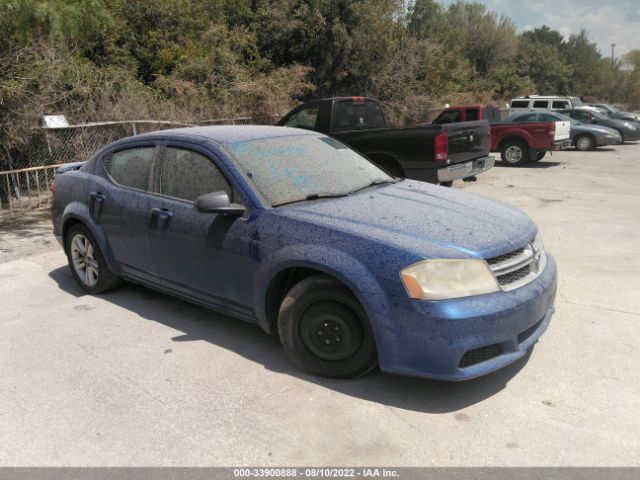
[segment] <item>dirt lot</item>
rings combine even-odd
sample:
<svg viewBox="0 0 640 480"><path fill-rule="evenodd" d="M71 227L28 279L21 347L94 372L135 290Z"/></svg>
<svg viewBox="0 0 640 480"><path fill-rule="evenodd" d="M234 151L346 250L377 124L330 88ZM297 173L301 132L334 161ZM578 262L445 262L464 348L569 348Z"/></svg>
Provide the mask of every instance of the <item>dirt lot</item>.
<svg viewBox="0 0 640 480"><path fill-rule="evenodd" d="M49 231L48 222L0 229L0 465L442 465L594 465L640 465L640 254L640 143L588 153L563 152L529 168L496 167L473 184L461 184L459 188L504 200L522 208L538 223L548 250L558 259L560 278L557 312L548 330L527 358L504 370L467 383L453 384L390 376L377 372L357 381L328 381L303 375L290 365L277 341L257 328L132 284L101 297L83 296L68 272L64 256Z"/></svg>

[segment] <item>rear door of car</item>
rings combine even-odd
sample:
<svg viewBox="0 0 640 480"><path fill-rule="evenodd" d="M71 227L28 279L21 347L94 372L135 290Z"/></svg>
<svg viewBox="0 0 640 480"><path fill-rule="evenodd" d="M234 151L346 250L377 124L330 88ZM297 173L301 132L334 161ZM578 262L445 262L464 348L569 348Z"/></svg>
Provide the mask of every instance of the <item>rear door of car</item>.
<svg viewBox="0 0 640 480"><path fill-rule="evenodd" d="M193 203L201 195L221 191L226 192L232 202L249 206L247 201L235 187L232 177L224 171L221 164L209 150L190 142L167 141L164 146L154 174L154 189L156 194L150 206L149 242L156 271L163 285L174 291L205 302L213 306L231 310L240 315L252 315L245 305L250 305L253 277L256 266L254 225L247 214L242 217L234 217L221 214L198 212Z"/></svg>
<svg viewBox="0 0 640 480"><path fill-rule="evenodd" d="M153 196L151 192L151 173L159 152L159 146L152 142L130 144L122 148L108 153L101 158L96 168L96 180L90 196L90 209L104 232L113 255L125 274L146 281L154 281L155 274L147 237L150 203Z"/></svg>

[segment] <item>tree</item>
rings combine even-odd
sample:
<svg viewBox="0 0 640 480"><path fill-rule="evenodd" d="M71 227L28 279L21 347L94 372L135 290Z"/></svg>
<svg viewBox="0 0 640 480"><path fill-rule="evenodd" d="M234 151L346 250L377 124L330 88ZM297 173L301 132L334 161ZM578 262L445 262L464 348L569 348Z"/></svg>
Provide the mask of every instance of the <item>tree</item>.
<svg viewBox="0 0 640 480"><path fill-rule="evenodd" d="M446 13L445 18L452 31L452 38L457 39L461 43L464 54L479 75L485 75L492 69L496 67L513 56L516 50L518 42L515 26L511 20L503 15L498 16L495 12L487 11L486 5L479 3L467 3L460 1L451 5Z"/></svg>

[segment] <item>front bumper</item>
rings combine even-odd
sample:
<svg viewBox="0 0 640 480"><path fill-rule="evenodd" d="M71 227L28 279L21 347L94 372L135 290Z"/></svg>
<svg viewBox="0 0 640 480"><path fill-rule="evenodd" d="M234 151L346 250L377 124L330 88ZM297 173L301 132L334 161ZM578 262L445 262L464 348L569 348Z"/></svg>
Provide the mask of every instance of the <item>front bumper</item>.
<svg viewBox="0 0 640 480"><path fill-rule="evenodd" d="M553 144L552 149L554 151L569 149L572 145L572 141L569 137L567 139L555 141Z"/></svg>
<svg viewBox="0 0 640 480"><path fill-rule="evenodd" d="M637 130L629 131L625 131L624 134L624 140L627 141L635 141L640 140L640 130L635 129Z"/></svg>
<svg viewBox="0 0 640 480"><path fill-rule="evenodd" d="M516 290L442 301L423 301L394 297L386 319L375 319L383 323L382 328L377 328L377 341L379 345L379 363L383 371L405 375L453 381L471 379L500 369L522 358L548 327L553 312L557 285L557 273L555 261L547 254L547 265L544 272L530 283ZM463 359L468 352L491 348L498 349L498 354L477 363L465 364Z"/></svg>
<svg viewBox="0 0 640 480"><path fill-rule="evenodd" d="M622 143L622 137L619 135L615 135L611 136L607 135L604 135L596 137L596 140L597 146L614 145L616 145Z"/></svg>
<svg viewBox="0 0 640 480"><path fill-rule="evenodd" d="M487 171L493 167L495 163L494 157L490 156L486 156L473 160L441 168L437 170L438 182L449 182L474 176Z"/></svg>

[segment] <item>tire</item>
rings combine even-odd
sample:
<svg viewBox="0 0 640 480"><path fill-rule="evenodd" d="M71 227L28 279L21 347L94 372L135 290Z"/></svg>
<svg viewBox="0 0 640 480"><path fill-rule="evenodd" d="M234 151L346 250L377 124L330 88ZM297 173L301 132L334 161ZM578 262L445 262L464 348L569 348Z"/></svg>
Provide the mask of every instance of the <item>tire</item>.
<svg viewBox="0 0 640 480"><path fill-rule="evenodd" d="M453 181L449 181L447 182L440 182L439 185L445 187L452 187L453 183Z"/></svg>
<svg viewBox="0 0 640 480"><path fill-rule="evenodd" d="M88 293L92 294L96 294L108 291L120 285L121 279L117 276L108 268L98 243L89 229L84 224L76 224L70 228L65 237L65 251L67 255L70 270L74 278L80 287ZM87 263L91 264L90 268L87 268Z"/></svg>
<svg viewBox="0 0 640 480"><path fill-rule="evenodd" d="M545 151L541 151L543 152L537 152L537 154L535 158L532 160L535 162L541 161L546 155L547 152Z"/></svg>
<svg viewBox="0 0 640 480"><path fill-rule="evenodd" d="M315 375L333 378L351 378L363 375L372 370L378 364L374 338L365 311L351 291L338 281L326 275L318 274L304 279L292 287L285 297L281 305L278 318L278 333L284 349L292 361L302 370Z"/></svg>
<svg viewBox="0 0 640 480"><path fill-rule="evenodd" d="M524 143L520 141L507 141L502 145L501 154L502 161L509 166L520 166L526 163L530 160L528 146Z"/></svg>
<svg viewBox="0 0 640 480"><path fill-rule="evenodd" d="M574 144L576 149L580 151L588 151L596 149L596 143L594 139L591 135L586 134L582 134L575 138Z"/></svg>

